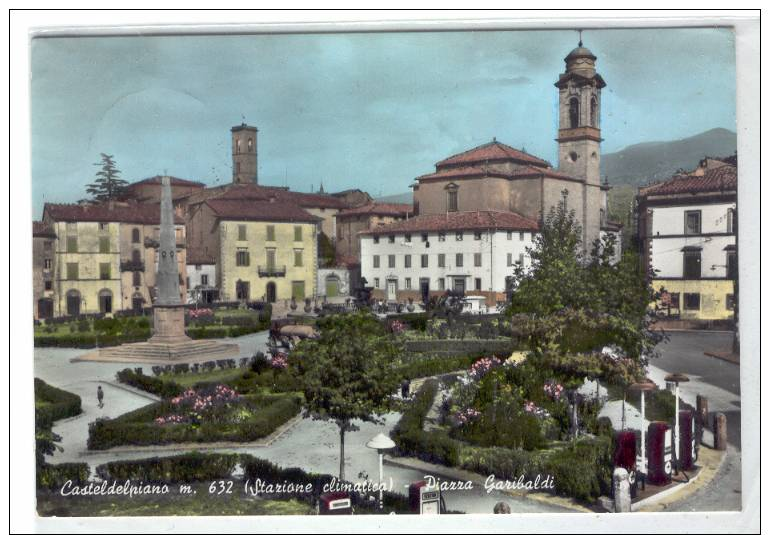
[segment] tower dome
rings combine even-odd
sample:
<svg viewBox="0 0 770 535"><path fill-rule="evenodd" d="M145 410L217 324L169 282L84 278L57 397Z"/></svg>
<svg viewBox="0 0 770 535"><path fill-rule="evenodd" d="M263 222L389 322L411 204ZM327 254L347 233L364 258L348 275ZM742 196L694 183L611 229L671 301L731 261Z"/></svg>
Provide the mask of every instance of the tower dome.
<svg viewBox="0 0 770 535"><path fill-rule="evenodd" d="M573 49L564 59L566 66L566 72L571 73L573 72L588 78L595 76L595 66L596 56L587 48L583 46L582 39L576 48Z"/></svg>

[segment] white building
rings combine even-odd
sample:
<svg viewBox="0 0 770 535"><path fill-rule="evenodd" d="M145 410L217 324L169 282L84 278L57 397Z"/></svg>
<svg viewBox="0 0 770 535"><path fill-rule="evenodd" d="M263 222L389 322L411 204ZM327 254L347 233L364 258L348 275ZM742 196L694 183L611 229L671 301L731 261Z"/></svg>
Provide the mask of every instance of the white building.
<svg viewBox="0 0 770 535"><path fill-rule="evenodd" d="M216 263L213 257L203 253L197 249L191 248L188 252L186 266L186 271L188 294L188 303L208 304L219 299L219 292L216 286Z"/></svg>
<svg viewBox="0 0 770 535"><path fill-rule="evenodd" d="M463 291L467 295L484 296L489 307L505 300L507 277L511 276L517 263L529 266L527 248L532 246L533 235L539 230L537 222L512 212L502 211L475 211L422 215L360 233L361 257L361 275L373 289L372 298L402 302L412 299L419 303L428 295L441 295L447 290Z"/></svg>
<svg viewBox="0 0 770 535"><path fill-rule="evenodd" d="M652 283L655 290L666 290L659 305L665 313L685 319L728 319L733 316L734 298L734 280L737 276L736 230L737 166L724 161L709 158L702 161L698 169L690 173L676 176L665 182L642 188L639 193L638 208L640 241L647 266L653 272Z"/></svg>

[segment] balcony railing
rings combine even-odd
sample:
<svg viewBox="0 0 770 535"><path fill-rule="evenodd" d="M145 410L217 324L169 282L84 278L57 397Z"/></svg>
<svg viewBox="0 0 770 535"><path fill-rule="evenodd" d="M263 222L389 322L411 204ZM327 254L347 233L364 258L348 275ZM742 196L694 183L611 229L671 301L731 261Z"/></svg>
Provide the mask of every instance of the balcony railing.
<svg viewBox="0 0 770 535"><path fill-rule="evenodd" d="M264 266L259 265L258 268L258 273L259 277L284 277L286 274L286 266L270 266L272 265Z"/></svg>
<svg viewBox="0 0 770 535"><path fill-rule="evenodd" d="M126 261L121 261L120 266L120 271L145 271L145 265L144 261L138 261L128 260Z"/></svg>

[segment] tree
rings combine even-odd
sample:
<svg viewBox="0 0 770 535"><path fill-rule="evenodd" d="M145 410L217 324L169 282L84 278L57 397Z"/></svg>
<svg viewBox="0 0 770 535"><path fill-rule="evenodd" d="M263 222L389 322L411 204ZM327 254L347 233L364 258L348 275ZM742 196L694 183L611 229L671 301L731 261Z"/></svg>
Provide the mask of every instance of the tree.
<svg viewBox="0 0 770 535"><path fill-rule="evenodd" d="M306 339L299 343L289 356L290 369L301 385L305 398L307 410L306 416L314 419L332 421L338 426L340 437L340 462L339 479L344 481L344 455L345 433L359 429L353 422L357 420L382 424L381 416L388 411L390 396L397 388L399 380L394 368L398 364L401 352L395 339L376 318L365 312L333 315L319 320L320 337L313 339Z"/></svg>
<svg viewBox="0 0 770 535"><path fill-rule="evenodd" d="M606 345L617 345L630 357L636 360L647 359L655 354L655 347L662 338L660 333L651 329L654 317L648 305L656 298L634 252L626 251L619 262L614 262L616 244L613 235L594 242L590 255L584 258L581 252L581 226L576 222L574 213L561 204L550 211L529 253L533 263L529 270L519 264L514 271L514 290L509 310L510 314L522 314L528 318L527 330L533 349L555 353L562 357L568 354L596 351Z"/></svg>
<svg viewBox="0 0 770 535"><path fill-rule="evenodd" d="M101 202L113 200L119 197L123 192L128 182L118 177L121 172L117 167L113 156L101 152L101 161L93 165L100 167L100 171L96 173L96 180L87 186L86 190L88 194L92 196L94 200Z"/></svg>

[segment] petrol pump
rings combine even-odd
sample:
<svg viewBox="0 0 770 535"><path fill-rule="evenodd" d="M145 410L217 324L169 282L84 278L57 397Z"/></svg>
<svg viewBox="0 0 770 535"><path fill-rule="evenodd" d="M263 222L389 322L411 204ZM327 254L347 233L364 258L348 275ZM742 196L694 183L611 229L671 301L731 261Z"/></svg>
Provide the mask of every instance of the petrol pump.
<svg viewBox="0 0 770 535"><path fill-rule="evenodd" d="M428 487L427 482L423 480L410 484L409 489L409 495L410 507L413 512L420 514L441 514L443 508L442 503L441 491L439 487L434 488Z"/></svg>
<svg viewBox="0 0 770 535"><path fill-rule="evenodd" d="M319 498L319 515L348 515L352 514L352 504L350 496L347 492L329 492L331 493L322 494Z"/></svg>
<svg viewBox="0 0 770 535"><path fill-rule="evenodd" d="M679 454L680 468L684 470L689 470L693 468L698 457L698 441L696 431L694 413L690 410L679 410L679 425L681 434L679 448Z"/></svg>
<svg viewBox="0 0 770 535"><path fill-rule="evenodd" d="M651 422L648 428L647 454L648 460L648 467L647 482L657 485L665 485L670 483L673 469L673 460L672 431L669 425L664 422Z"/></svg>

